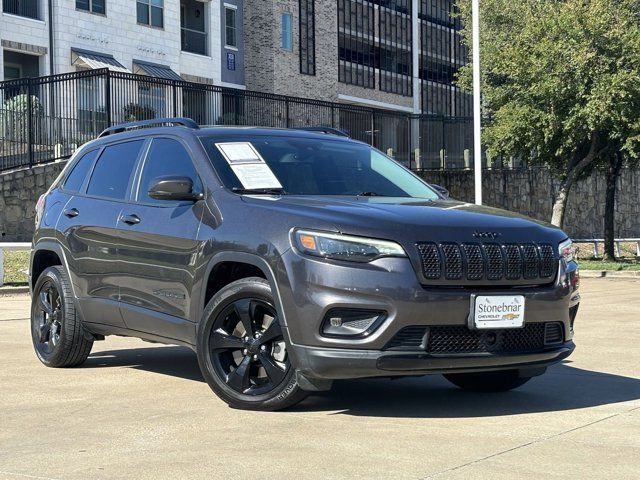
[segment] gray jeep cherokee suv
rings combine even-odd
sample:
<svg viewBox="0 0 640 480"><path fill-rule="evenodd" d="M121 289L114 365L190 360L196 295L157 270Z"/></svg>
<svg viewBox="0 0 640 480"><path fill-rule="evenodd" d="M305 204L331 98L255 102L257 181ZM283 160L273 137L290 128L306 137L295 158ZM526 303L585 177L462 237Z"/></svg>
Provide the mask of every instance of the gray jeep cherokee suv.
<svg viewBox="0 0 640 480"><path fill-rule="evenodd" d="M555 227L505 211L453 201L380 152L329 128L316 131L228 127L199 127L187 119L162 119L115 126L80 148L45 195L38 201L30 273L32 292L32 338L37 356L47 367L79 366L89 355L93 342L107 335L135 336L149 341L188 346L196 351L203 376L215 393L232 407L271 410L292 406L311 392L329 389L334 379L442 374L459 387L487 392L516 388L573 352L573 326L579 302L578 271L567 235Z"/></svg>

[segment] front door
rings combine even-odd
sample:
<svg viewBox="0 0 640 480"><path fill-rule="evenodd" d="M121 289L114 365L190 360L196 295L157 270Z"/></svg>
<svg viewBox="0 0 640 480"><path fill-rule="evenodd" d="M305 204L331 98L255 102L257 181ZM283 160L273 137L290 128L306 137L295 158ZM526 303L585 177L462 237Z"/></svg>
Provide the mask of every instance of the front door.
<svg viewBox="0 0 640 480"><path fill-rule="evenodd" d="M193 338L195 305L191 301L195 281L197 257L199 251L198 232L204 206L204 202L197 203L156 200L148 196L149 187L155 179L165 176L180 176L192 178L194 190L202 191L202 183L186 146L176 138L153 138L139 174L132 200L122 213L119 226L121 238L118 253L123 269L120 287L121 311L128 328L169 338L187 341Z"/></svg>

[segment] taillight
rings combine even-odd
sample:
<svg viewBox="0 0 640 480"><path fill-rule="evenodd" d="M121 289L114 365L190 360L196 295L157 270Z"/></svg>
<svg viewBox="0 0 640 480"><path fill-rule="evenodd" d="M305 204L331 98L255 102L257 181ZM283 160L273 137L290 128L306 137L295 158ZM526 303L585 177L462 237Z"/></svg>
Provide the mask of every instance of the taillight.
<svg viewBox="0 0 640 480"><path fill-rule="evenodd" d="M36 228L38 227L42 218L44 214L45 202L46 197L46 193L42 195L41 195L38 200L36 204L35 211L35 224Z"/></svg>

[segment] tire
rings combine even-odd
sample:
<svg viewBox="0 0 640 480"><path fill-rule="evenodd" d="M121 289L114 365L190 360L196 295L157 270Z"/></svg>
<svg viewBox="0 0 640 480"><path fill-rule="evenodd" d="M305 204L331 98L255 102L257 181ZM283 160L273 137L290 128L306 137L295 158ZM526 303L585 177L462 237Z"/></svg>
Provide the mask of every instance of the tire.
<svg viewBox="0 0 640 480"><path fill-rule="evenodd" d="M445 374L444 377L453 384L465 390L480 392L503 392L517 388L528 382L533 377L520 377L518 370L507 370L503 371L474 373L449 374Z"/></svg>
<svg viewBox="0 0 640 480"><path fill-rule="evenodd" d="M41 362L48 367L72 367L82 364L87 358L90 353L93 343L93 339L85 333L80 319L77 315L70 282L66 273L61 266L54 266L45 269L36 282L33 292L31 310L31 330L33 343L36 354Z"/></svg>
<svg viewBox="0 0 640 480"><path fill-rule="evenodd" d="M210 388L231 407L249 410L273 411L290 407L302 401L308 394L298 385L294 368L286 351L286 345L279 322L270 286L266 280L257 276L238 280L225 287L209 301L198 328L197 355L201 371Z"/></svg>

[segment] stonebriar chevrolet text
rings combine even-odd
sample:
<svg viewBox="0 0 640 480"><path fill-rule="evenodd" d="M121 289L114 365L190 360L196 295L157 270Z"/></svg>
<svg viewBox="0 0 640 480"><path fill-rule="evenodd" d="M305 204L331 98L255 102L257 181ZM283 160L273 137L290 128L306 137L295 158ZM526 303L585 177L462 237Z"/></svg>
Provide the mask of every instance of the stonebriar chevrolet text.
<svg viewBox="0 0 640 480"><path fill-rule="evenodd" d="M501 391L518 387L571 354L574 323L579 303L579 278L570 240L559 228L512 213L450 200L441 188L433 187L379 151L330 128L299 130L228 127L198 127L192 120L172 118L123 124L103 131L99 138L81 147L37 205L30 274L32 292L31 331L36 354L47 367L73 367L86 361L94 342L108 335L136 336L148 341L184 345L196 351L202 374L215 393L232 407L266 410L282 409L300 401L310 392L328 390L336 379L442 374L460 388L482 391Z"/></svg>

